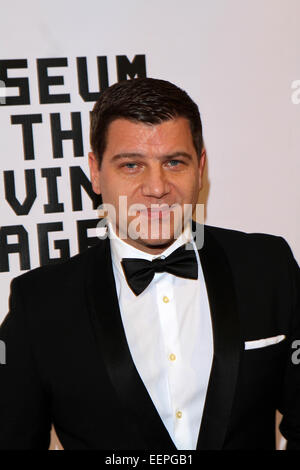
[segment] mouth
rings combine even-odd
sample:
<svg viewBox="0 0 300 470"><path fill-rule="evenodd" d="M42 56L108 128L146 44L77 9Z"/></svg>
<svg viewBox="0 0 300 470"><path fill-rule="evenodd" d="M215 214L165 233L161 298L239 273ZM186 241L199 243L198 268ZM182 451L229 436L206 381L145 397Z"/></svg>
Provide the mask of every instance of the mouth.
<svg viewBox="0 0 300 470"><path fill-rule="evenodd" d="M154 205L145 209L140 211L140 215L143 217L147 218L149 220L155 220L160 219L158 220L169 218L172 211L172 207L171 207L166 204L165 206L161 206L157 207L157 205Z"/></svg>

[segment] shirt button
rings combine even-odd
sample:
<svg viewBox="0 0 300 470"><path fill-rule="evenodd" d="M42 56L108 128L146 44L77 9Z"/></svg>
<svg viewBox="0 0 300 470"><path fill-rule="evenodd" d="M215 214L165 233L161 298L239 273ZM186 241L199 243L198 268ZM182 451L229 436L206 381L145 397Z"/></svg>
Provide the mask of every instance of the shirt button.
<svg viewBox="0 0 300 470"><path fill-rule="evenodd" d="M177 411L176 414L176 416L179 420L182 416L182 412L181 411Z"/></svg>
<svg viewBox="0 0 300 470"><path fill-rule="evenodd" d="M170 362L171 361L175 361L176 359L176 355L172 353L172 354L169 355Z"/></svg>
<svg viewBox="0 0 300 470"><path fill-rule="evenodd" d="M166 296L163 297L163 302L166 303L168 303L169 302L169 298Z"/></svg>

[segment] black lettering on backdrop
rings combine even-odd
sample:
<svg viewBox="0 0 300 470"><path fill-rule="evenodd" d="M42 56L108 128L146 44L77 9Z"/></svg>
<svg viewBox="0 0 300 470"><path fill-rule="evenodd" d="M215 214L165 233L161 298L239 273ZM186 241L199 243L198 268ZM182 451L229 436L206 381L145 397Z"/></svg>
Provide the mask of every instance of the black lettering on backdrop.
<svg viewBox="0 0 300 470"><path fill-rule="evenodd" d="M39 104L60 103L71 103L70 93L55 93L51 87L64 85L64 77L62 72L52 76L51 67L68 67L68 60L65 56L58 58L41 58L36 60L36 66L39 97ZM30 269L29 232L21 225L0 227L0 272L9 271L9 255L15 253L19 256L21 271ZM84 153L80 112L71 112L70 116L71 124L67 130L61 128L61 117L59 113L50 113L50 121L53 152L53 158L63 158L63 140L72 140L74 157L82 157ZM17 194L14 171L4 171L4 187L6 200L16 215L28 215L37 197L35 169L24 169L26 193L23 202L17 198ZM76 57L78 86L79 94L84 102L96 101L102 91L109 86L108 65L108 56L97 56L98 86L90 90L87 57ZM18 88L19 95L6 97L6 105L30 105L30 75L23 77L8 78L8 70L11 77L10 69L28 69L27 59L17 59L15 60L0 60L0 80L4 80L6 88ZM50 257L49 242L49 232L63 232L63 222L37 223L38 245L40 265L52 264L70 257L70 243L69 239L54 240L53 245L55 249L59 250L59 256L55 258ZM69 168L70 174L69 185L71 189L72 207L73 211L83 211L82 188L91 200L94 210L102 203L102 198L94 193L90 181L80 166ZM36 132L40 129L33 126L44 121L42 114L15 114L10 117L11 125L21 125L22 129L24 160L36 160L38 153L35 145ZM47 186L47 193L48 199L44 205L44 213L63 213L65 204L59 200L58 179L61 175L61 168L41 168L41 175ZM116 69L118 81L140 77L146 77L146 64L145 55L137 54L131 61L124 55L116 55ZM99 219L76 220L78 245L79 253L99 241L97 236L88 236L89 229L96 227ZM9 235L16 235L18 242L14 243L9 243Z"/></svg>
<svg viewBox="0 0 300 470"><path fill-rule="evenodd" d="M68 57L58 57L56 58L37 58L37 71L39 95L39 100L40 104L61 103L71 103L71 98L69 93L50 93L49 86L64 85L64 75L53 76L48 74L50 68L61 67L68 67ZM26 105L30 104L30 100L29 81L28 77L14 77L8 78L7 73L8 69L17 69L28 68L27 59L5 59L0 61L0 80L4 81L6 88L15 87L19 88L19 95L15 96L7 96L6 101L4 105ZM107 56L97 56L98 79L99 83L99 91L89 92L87 64L86 57L77 57L77 73L79 93L84 102L96 101L100 92L109 86L107 60ZM125 80L129 77L132 79L136 77L146 77L146 58L144 54L136 54L131 62L126 55L116 55L116 62L118 81Z"/></svg>
<svg viewBox="0 0 300 470"><path fill-rule="evenodd" d="M63 158L63 140L73 140L73 149L75 157L83 156L84 154L82 135L81 115L80 112L71 112L71 123L72 127L71 130L62 130L61 127L60 113L50 113L51 130L52 140L53 154L53 158Z"/></svg>
<svg viewBox="0 0 300 470"><path fill-rule="evenodd" d="M9 253L19 253L20 267L21 270L26 270L30 269L30 261L29 250L28 233L22 225L17 225L13 226L2 226L0 229L0 272L9 272ZM7 237L10 235L15 235L19 238L17 243L8 243Z"/></svg>
<svg viewBox="0 0 300 470"><path fill-rule="evenodd" d="M78 220L77 223L77 229L78 247L79 253L80 253L85 250L89 247L94 245L99 241L98 237L94 236L95 237L89 237L87 231L88 233L88 229L95 228L96 228L97 225L100 219L88 219L84 220Z"/></svg>
<svg viewBox="0 0 300 470"><path fill-rule="evenodd" d="M69 240L65 239L58 240L54 240L54 248L60 250L60 257L56 258L50 258L48 233L50 232L63 231L63 222L53 222L51 223L45 223L37 224L38 237L39 245L39 251L40 265L42 266L56 263L59 261L68 259L70 257L70 253Z"/></svg>
<svg viewBox="0 0 300 470"><path fill-rule="evenodd" d="M28 215L32 207L37 195L36 188L35 173L34 169L24 169L25 176L26 196L22 204L19 202L16 196L14 170L4 171L4 179L5 197L7 201L17 215Z"/></svg>
<svg viewBox="0 0 300 470"><path fill-rule="evenodd" d="M36 177L34 169L24 169L25 180L26 196L22 203L17 198L16 192L15 175L14 170L7 170L3 172L4 179L5 199L14 211L16 215L28 215L37 197L36 184ZM74 166L69 168L70 183L72 203L72 211L83 211L82 196L82 187L91 200L93 209L96 209L102 202L101 196L94 193L90 180L80 166ZM59 201L57 178L62 176L60 167L41 168L41 176L46 179L48 200L47 204L44 204L44 212L49 213L64 212L64 204Z"/></svg>
<svg viewBox="0 0 300 470"><path fill-rule="evenodd" d="M102 203L102 199L100 195L95 194L92 188L91 182L83 171L81 167L75 166L69 168L70 174L71 189L72 199L72 207L73 211L82 211L82 201L81 188L82 186L92 201L93 203L93 209L97 209L98 206Z"/></svg>
<svg viewBox="0 0 300 470"><path fill-rule="evenodd" d="M49 94L49 86L58 85L64 85L64 76L48 76L48 68L55 67L68 67L68 58L41 58L37 60L37 65L38 79L40 102L41 104L58 103L70 103L70 94Z"/></svg>
<svg viewBox="0 0 300 470"><path fill-rule="evenodd" d="M23 146L24 154L24 160L31 160L35 159L34 149L33 130L33 123L42 123L42 114L30 114L26 115L11 115L11 124L18 124L22 125Z"/></svg>
<svg viewBox="0 0 300 470"><path fill-rule="evenodd" d="M132 80L136 76L139 78L146 78L146 64L145 55L136 55L131 63L125 54L116 56L117 66L118 81L126 80L128 75Z"/></svg>
<svg viewBox="0 0 300 470"><path fill-rule="evenodd" d="M48 204L44 204L44 213L49 213L64 212L64 203L59 203L58 198L57 177L61 176L61 168L47 168L41 169L41 175L47 179L47 184Z"/></svg>
<svg viewBox="0 0 300 470"><path fill-rule="evenodd" d="M19 87L19 96L7 96L5 101L4 106L19 105L26 105L30 104L29 82L27 77L22 77L8 78L7 73L7 69L20 69L27 68L27 59L10 59L6 60L0 60L0 78L5 84L6 88L13 87Z"/></svg>
<svg viewBox="0 0 300 470"><path fill-rule="evenodd" d="M10 272L9 259L9 255L15 253L19 254L20 270L31 270L29 244L29 238L26 229L21 225L3 226L0 229L0 272ZM53 232L61 232L63 229L63 222L53 222L51 223L42 223L37 225L39 258L40 258L40 265L43 266L56 263L62 260L67 260L70 256L69 239L54 240L54 248L60 250L60 256L56 258L50 258L49 241L48 233ZM76 222L77 226L78 248L80 253L89 247L94 245L99 241L97 236L88 236L88 230L92 228L96 228L100 219L87 219L85 220L80 220ZM8 236L14 235L18 237L18 243L8 243Z"/></svg>
<svg viewBox="0 0 300 470"><path fill-rule="evenodd" d="M89 92L88 76L87 65L87 61L86 57L77 57L77 73L78 79L79 93L82 98L85 102L96 101L99 97L101 91L108 87L108 75L107 56L98 56L97 59L98 76L99 88L98 92Z"/></svg>

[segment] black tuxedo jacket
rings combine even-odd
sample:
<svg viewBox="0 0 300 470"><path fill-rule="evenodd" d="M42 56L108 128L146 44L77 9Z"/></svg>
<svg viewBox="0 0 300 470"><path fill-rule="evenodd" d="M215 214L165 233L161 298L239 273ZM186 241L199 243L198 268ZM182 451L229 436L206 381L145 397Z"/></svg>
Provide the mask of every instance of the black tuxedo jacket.
<svg viewBox="0 0 300 470"><path fill-rule="evenodd" d="M10 301L10 311L1 325L0 337L6 344L6 365L0 365L0 449L47 449L49 445L49 433L52 422L64 449L142 449L168 452L176 449L154 406L136 369L129 351L120 315L112 267L109 239L101 241L95 246L63 263L35 269L13 280ZM299 269L286 242L282 238L266 235L245 233L205 226L204 246L199 252L207 288L213 324L214 355L202 422L200 428L197 449L275 449L275 410L279 409L283 415L281 431L288 440L288 449L300 448L300 365L291 360L296 340L300 340ZM244 342L272 337L285 334L285 340L271 346L245 350Z"/></svg>

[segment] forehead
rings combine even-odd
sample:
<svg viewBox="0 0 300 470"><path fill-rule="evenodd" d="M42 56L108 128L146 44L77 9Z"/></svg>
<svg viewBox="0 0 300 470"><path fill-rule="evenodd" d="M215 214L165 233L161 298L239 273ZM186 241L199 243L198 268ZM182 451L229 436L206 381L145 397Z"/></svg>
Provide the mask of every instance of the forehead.
<svg viewBox="0 0 300 470"><path fill-rule="evenodd" d="M109 125L107 133L105 153L113 153L121 151L133 151L138 149L151 150L160 149L164 151L178 149L178 147L192 152L194 148L189 122L186 118L179 117L157 124L148 124L137 122L133 122L126 119L116 119Z"/></svg>

